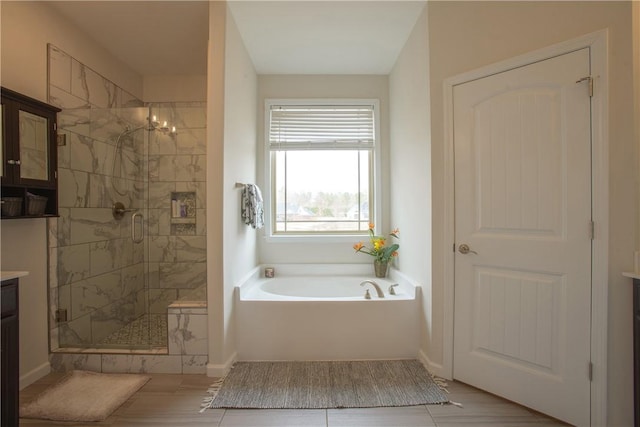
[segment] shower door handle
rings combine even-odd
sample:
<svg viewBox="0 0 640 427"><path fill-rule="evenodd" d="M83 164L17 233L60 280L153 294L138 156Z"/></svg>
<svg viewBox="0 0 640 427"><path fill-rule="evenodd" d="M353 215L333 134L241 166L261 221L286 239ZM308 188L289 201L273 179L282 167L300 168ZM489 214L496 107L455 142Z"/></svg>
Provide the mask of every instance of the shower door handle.
<svg viewBox="0 0 640 427"><path fill-rule="evenodd" d="M144 237L144 216L139 212L135 212L131 217L131 238L134 243L139 243L143 241ZM140 227L140 233L137 232L138 224Z"/></svg>

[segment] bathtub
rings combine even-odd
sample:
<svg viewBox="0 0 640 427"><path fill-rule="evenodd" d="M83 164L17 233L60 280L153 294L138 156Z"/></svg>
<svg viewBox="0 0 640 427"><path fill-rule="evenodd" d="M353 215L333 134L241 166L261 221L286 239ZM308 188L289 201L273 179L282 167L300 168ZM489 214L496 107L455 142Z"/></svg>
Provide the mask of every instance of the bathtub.
<svg viewBox="0 0 640 427"><path fill-rule="evenodd" d="M359 360L417 358L419 349L420 311L419 298L420 286L397 270L391 270L388 279L373 278L371 265L297 265L268 265L275 269L275 278L264 278L264 266L257 267L235 289L236 342L239 360L248 361L267 360L271 361L332 360ZM371 285L359 286L363 280L373 280L380 285L386 297L380 299ZM395 295L390 295L388 290L390 286L397 283ZM370 289L371 299L365 299L365 289Z"/></svg>

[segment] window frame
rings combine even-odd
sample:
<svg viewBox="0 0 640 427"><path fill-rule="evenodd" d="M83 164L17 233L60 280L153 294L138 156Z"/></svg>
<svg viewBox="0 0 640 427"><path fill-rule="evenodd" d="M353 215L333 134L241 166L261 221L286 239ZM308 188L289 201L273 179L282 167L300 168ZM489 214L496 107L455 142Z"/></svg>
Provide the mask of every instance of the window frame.
<svg viewBox="0 0 640 427"><path fill-rule="evenodd" d="M353 105L372 106L374 117L374 141L371 153L372 157L369 183L370 189L369 202L373 204L372 216L369 221L375 223L379 223L381 219L381 205L380 201L381 181L381 165L380 152L381 148L380 127L380 99L366 98L315 98L293 99L267 98L264 104L264 155L265 181L264 196L265 234L266 240L272 242L320 242L335 243L353 242L354 238L361 238L368 236L368 229L361 232L319 233L300 233L275 232L274 216L275 194L272 188L275 179L272 152L270 145L270 111L272 106L282 105L299 106L303 105L322 106L334 106Z"/></svg>

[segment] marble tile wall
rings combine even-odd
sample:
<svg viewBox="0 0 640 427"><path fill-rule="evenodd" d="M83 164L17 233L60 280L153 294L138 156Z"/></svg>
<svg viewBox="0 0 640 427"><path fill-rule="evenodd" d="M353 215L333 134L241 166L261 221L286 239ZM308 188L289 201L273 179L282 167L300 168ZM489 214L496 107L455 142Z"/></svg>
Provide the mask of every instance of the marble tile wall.
<svg viewBox="0 0 640 427"><path fill-rule="evenodd" d="M64 108L87 108L92 107L103 108L126 107L139 107L144 105L142 101L99 74L84 64L72 57L56 46L49 44L48 49L49 103Z"/></svg>
<svg viewBox="0 0 640 427"><path fill-rule="evenodd" d="M202 288L206 282L206 226L205 222L206 188L206 103L156 103L149 106L151 113L161 123L166 122L177 129L177 136L155 131L150 136L149 153L149 296L151 313L164 312L169 304L198 288ZM171 200L178 195L189 195L189 218L171 218Z"/></svg>
<svg viewBox="0 0 640 427"><path fill-rule="evenodd" d="M58 147L59 218L49 220L50 302L51 347L91 347L126 323L148 312L167 313L167 305L191 289L203 285L206 279L205 170L205 110L205 103L159 104L152 106L153 114L178 128L177 136L161 132L147 132L148 107L132 95L53 45L49 45L49 102L63 109L58 118L59 132L66 136L66 144ZM188 235L171 234L170 218L170 194L177 191L194 192L197 196L196 225ZM128 208L149 209L147 225L150 237L140 244L133 243L130 237L131 226L130 215L117 222L111 214L111 205L118 200ZM67 310L68 322L57 323L54 317L58 308Z"/></svg>

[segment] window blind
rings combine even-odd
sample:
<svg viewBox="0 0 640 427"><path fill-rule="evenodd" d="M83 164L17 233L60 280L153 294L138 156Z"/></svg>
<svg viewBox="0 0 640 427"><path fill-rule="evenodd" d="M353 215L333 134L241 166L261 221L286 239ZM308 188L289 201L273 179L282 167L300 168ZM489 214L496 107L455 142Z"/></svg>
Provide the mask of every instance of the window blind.
<svg viewBox="0 0 640 427"><path fill-rule="evenodd" d="M315 106L289 105L272 105L270 111L269 145L271 149L281 150L302 149L373 149L375 139L374 110L372 105L319 105Z"/></svg>

